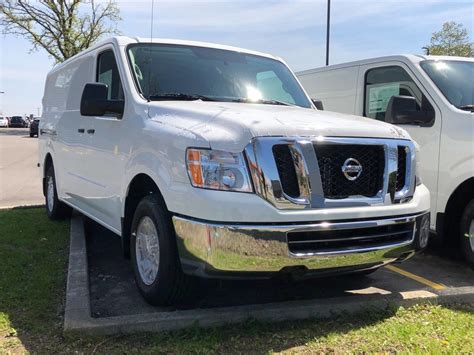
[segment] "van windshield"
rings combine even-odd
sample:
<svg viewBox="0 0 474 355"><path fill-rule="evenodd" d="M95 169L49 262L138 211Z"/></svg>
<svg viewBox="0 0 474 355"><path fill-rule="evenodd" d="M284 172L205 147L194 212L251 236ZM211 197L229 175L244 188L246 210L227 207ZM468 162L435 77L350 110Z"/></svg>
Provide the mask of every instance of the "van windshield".
<svg viewBox="0 0 474 355"><path fill-rule="evenodd" d="M300 86L288 68L279 61L273 59L260 56L226 50L194 46L162 44L135 44L128 47L128 59L139 90L148 100L194 100L221 101L286 105L293 105L310 108L311 104Z"/></svg>
<svg viewBox="0 0 474 355"><path fill-rule="evenodd" d="M445 60L427 60L420 63L420 65L443 94L449 102L458 108L465 110L472 111L474 110L474 62L467 61Z"/></svg>

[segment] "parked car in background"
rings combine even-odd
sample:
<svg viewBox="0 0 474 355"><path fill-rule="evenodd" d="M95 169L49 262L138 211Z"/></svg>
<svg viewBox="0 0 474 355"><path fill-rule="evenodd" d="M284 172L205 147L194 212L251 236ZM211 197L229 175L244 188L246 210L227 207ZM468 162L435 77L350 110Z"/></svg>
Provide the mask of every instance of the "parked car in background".
<svg viewBox="0 0 474 355"><path fill-rule="evenodd" d="M412 55L399 55L370 59L313 69L297 73L297 77L310 95L314 98L321 99L326 110L358 115L394 124L407 130L420 147L419 161L421 177L431 193L431 229L436 232L439 241L444 244L453 244L460 247L467 261L474 266L474 58Z"/></svg>
<svg viewBox="0 0 474 355"><path fill-rule="evenodd" d="M9 127L12 128L26 128L27 126L27 124L23 118L24 117L18 116L12 116L10 120Z"/></svg>
<svg viewBox="0 0 474 355"><path fill-rule="evenodd" d="M0 127L7 127L9 126L9 122L7 118L8 117L0 116Z"/></svg>
<svg viewBox="0 0 474 355"><path fill-rule="evenodd" d="M29 133L30 137L38 136L38 128L40 120L37 118L35 118L31 123L29 129Z"/></svg>
<svg viewBox="0 0 474 355"><path fill-rule="evenodd" d="M239 48L198 42L114 37L90 48L55 67L47 76L43 101L43 115L40 122L39 151L47 213L51 219L60 218L75 208L120 236L125 255L130 255L137 285L141 293L151 304L172 304L188 292L188 275L233 278L269 278L281 274L305 277L351 273L371 273L386 264L405 260L427 245L429 232L429 192L417 176L415 144L404 130L383 122L317 110L286 64L278 57Z"/></svg>

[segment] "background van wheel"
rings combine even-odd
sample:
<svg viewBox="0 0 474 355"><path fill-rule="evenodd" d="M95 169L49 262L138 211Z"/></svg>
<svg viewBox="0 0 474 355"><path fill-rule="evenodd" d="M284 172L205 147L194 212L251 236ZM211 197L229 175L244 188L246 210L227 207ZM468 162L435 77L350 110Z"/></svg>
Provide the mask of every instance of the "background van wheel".
<svg viewBox="0 0 474 355"><path fill-rule="evenodd" d="M30 138L33 138L34 136L34 134L30 134L32 133L29 134Z"/></svg>
<svg viewBox="0 0 474 355"><path fill-rule="evenodd" d="M463 254L466 261L474 268L474 198L466 206L462 215L460 223L460 242L461 250Z"/></svg>
<svg viewBox="0 0 474 355"><path fill-rule="evenodd" d="M132 220L130 244L131 258L136 283L142 296L151 304L163 306L175 304L184 300L189 291L189 278L182 273L177 250L174 230L172 224L170 215L166 208L159 198L152 194L143 198L137 206Z"/></svg>
<svg viewBox="0 0 474 355"><path fill-rule="evenodd" d="M59 200L57 194L56 181L55 176L54 169L53 165L50 165L47 170L45 177L45 197L46 211L49 218L54 220L61 219L68 217L71 213L71 208Z"/></svg>

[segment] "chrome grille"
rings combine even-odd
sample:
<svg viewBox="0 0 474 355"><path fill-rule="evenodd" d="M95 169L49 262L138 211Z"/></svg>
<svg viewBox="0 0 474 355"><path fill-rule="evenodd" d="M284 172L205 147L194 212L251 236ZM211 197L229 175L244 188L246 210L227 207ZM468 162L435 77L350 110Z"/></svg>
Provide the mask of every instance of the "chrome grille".
<svg viewBox="0 0 474 355"><path fill-rule="evenodd" d="M415 183L415 147L413 142L408 140L340 137L256 137L244 148L256 194L266 200L278 209L297 209L350 207L400 203L406 202L413 196ZM346 163L343 174L343 165L349 157L357 160L356 168L362 166L362 171L359 170L357 179L353 179L353 164L348 171Z"/></svg>
<svg viewBox="0 0 474 355"><path fill-rule="evenodd" d="M369 197L373 197L383 189L383 178L385 166L385 156L383 146L377 145L343 144L314 144L315 149L320 171L323 190L325 198L334 199L343 199L351 196L355 196L359 195ZM350 158L356 159L362 165L362 171L359 177L352 181L347 179L344 175L341 168L346 160Z"/></svg>

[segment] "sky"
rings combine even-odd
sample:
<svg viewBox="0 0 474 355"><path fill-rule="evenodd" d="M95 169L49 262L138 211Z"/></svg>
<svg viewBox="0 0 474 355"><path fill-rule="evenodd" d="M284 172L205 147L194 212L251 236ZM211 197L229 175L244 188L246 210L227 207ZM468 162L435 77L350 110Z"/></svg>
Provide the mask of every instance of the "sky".
<svg viewBox="0 0 474 355"><path fill-rule="evenodd" d="M293 70L297 71L325 65L326 13L326 0L283 0L279 1L261 0L212 0L155 0L153 37L195 40L231 45L273 54L284 58ZM423 54L422 47L429 43L432 32L439 30L443 22L454 21L461 23L468 29L470 37L474 41L474 3L469 0L331 0L331 23L330 64L386 55L406 53ZM41 50L32 52L30 43L24 38L0 34L0 93L0 114L7 115L41 114L41 104L47 72L53 67L54 61ZM122 20L117 26L122 35L149 37L151 24L151 1L126 1L118 0Z"/></svg>

